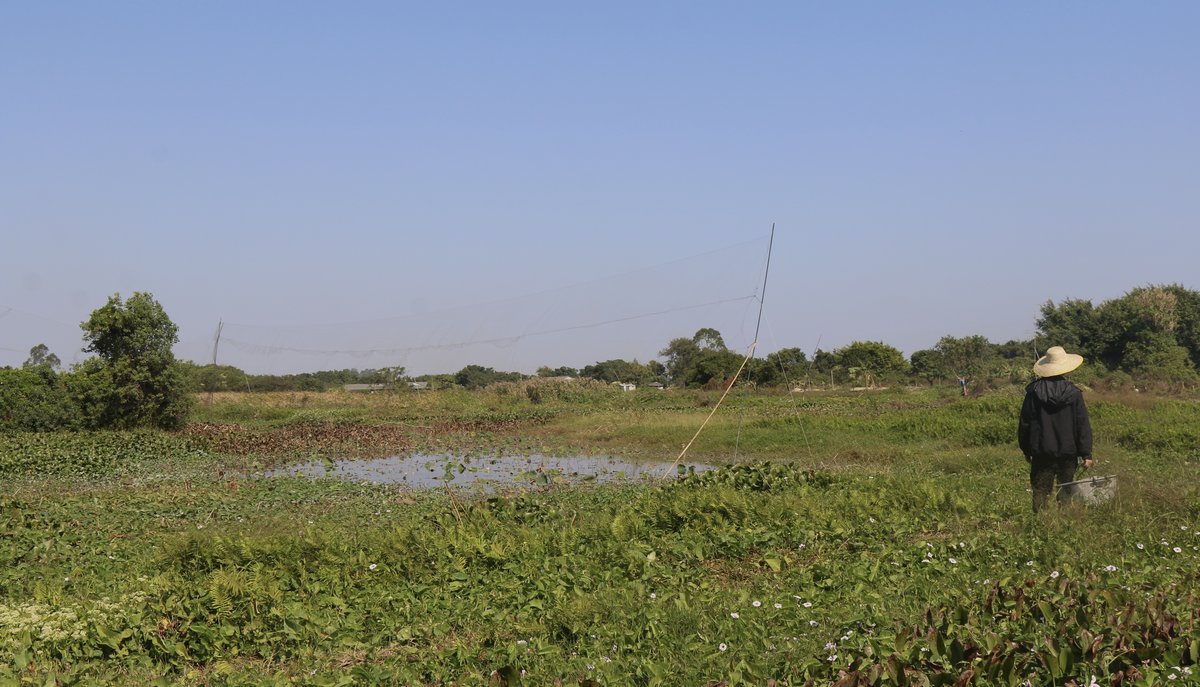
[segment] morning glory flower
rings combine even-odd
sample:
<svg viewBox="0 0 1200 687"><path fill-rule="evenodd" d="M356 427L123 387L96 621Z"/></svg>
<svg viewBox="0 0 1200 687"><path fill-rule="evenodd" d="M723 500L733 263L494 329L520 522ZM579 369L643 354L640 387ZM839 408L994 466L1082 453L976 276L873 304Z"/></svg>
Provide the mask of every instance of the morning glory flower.
<svg viewBox="0 0 1200 687"><path fill-rule="evenodd" d="M740 618L740 617L739 613L735 612L731 612L730 615L731 618L736 619Z"/></svg>
<svg viewBox="0 0 1200 687"><path fill-rule="evenodd" d="M719 650L723 652L727 650L728 646L726 643L723 642L719 644Z"/></svg>
<svg viewBox="0 0 1200 687"><path fill-rule="evenodd" d="M756 608L761 607L761 601L755 600L752 602L752 606Z"/></svg>
<svg viewBox="0 0 1200 687"><path fill-rule="evenodd" d="M1058 578L1060 575L1059 571L1056 570L1051 572L1050 576L1053 580L1054 579Z"/></svg>

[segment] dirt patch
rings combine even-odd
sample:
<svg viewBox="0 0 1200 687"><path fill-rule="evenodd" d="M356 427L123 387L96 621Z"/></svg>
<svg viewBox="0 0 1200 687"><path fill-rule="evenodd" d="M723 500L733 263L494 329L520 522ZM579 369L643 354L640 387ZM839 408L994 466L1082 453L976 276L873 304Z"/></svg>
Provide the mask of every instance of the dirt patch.
<svg viewBox="0 0 1200 687"><path fill-rule="evenodd" d="M266 429L253 429L234 423L189 423L181 433L199 440L218 453L239 456L352 456L362 458L381 457L405 453L438 437L466 433L508 433L532 422L509 418L488 418L439 421L429 424L362 424L343 422L307 422Z"/></svg>
<svg viewBox="0 0 1200 687"><path fill-rule="evenodd" d="M307 423L263 430L249 429L237 424L211 423L191 423L183 430L183 434L202 440L214 451L231 455L270 455L277 456L302 454L311 455L345 454L364 455L389 455L411 448L416 437L425 434L410 427L395 425L363 425L340 423Z"/></svg>

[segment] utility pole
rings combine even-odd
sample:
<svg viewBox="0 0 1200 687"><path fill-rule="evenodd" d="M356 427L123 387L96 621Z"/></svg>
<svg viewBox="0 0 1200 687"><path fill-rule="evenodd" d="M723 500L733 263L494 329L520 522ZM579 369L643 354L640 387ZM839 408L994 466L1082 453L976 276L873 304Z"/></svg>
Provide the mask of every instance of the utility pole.
<svg viewBox="0 0 1200 687"><path fill-rule="evenodd" d="M219 320L218 326L215 334L212 360L212 364L214 368L213 372L216 373L216 369L219 344L220 339L223 328L223 320ZM211 405L213 401L213 389L210 387L208 398L208 404Z"/></svg>

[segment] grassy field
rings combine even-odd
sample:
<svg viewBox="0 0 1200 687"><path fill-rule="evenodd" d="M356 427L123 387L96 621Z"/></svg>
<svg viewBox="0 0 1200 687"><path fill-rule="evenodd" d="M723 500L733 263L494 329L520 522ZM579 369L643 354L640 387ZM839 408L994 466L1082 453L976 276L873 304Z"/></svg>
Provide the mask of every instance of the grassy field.
<svg viewBox="0 0 1200 687"><path fill-rule="evenodd" d="M1014 439L1019 389L964 400L939 389L781 395L734 393L684 459L730 466L680 480L618 485L515 485L487 493L413 490L397 486L258 476L264 467L325 458L440 452L452 456L587 453L671 463L719 398L712 392L616 392L601 387L515 384L473 393L220 395L202 404L184 433L0 435L0 685L166 684L447 685L1022 684L1197 684L1200 680L1200 479L1200 404L1195 399L1087 396L1097 438L1098 474L1117 474L1121 492L1110 504L1032 515L1027 475Z"/></svg>

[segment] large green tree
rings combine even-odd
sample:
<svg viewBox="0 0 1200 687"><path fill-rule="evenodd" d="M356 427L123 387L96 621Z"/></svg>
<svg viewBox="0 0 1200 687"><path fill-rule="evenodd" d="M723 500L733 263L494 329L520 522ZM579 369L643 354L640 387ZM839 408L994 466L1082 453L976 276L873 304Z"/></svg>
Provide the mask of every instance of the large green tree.
<svg viewBox="0 0 1200 687"><path fill-rule="evenodd" d="M472 364L463 368L454 375L455 383L472 390L483 388L493 383L509 381L518 381L524 379L524 375L517 372L510 372L498 371L493 368Z"/></svg>
<svg viewBox="0 0 1200 687"><path fill-rule="evenodd" d="M742 356L728 350L720 333L712 328L701 328L690 338L675 338L659 354L665 357L665 372L671 383L678 386L703 386L717 380L723 379L737 371L742 361Z"/></svg>
<svg viewBox="0 0 1200 687"><path fill-rule="evenodd" d="M899 350L887 344L873 341L856 341L833 352L838 367L845 371L849 378L870 385L876 381L906 373L908 364L903 355Z"/></svg>
<svg viewBox="0 0 1200 687"><path fill-rule="evenodd" d="M973 380L989 375L996 367L998 357L995 347L982 334L963 337L943 336L934 348L942 357L942 371L958 378Z"/></svg>
<svg viewBox="0 0 1200 687"><path fill-rule="evenodd" d="M805 352L797 347L781 349L769 354L763 359L754 358L748 366L747 377L757 385L768 386L779 386L794 385L802 381L810 367Z"/></svg>
<svg viewBox="0 0 1200 687"><path fill-rule="evenodd" d="M663 370L662 365L653 360L644 365L636 360L628 361L621 359L614 359L605 361L599 361L592 365L586 366L579 371L580 376L610 383L615 382L625 382L644 385L654 381L661 381Z"/></svg>
<svg viewBox="0 0 1200 687"><path fill-rule="evenodd" d="M192 401L189 385L189 376L180 362L175 359L172 348L177 341L177 327L150 293L136 292L125 301L116 293L86 321L81 324L87 344L84 350L97 354L84 361L72 376L71 387L80 405L84 423L92 427L119 428L149 427L178 428L185 423Z"/></svg>
<svg viewBox="0 0 1200 687"><path fill-rule="evenodd" d="M1061 345L1108 369L1121 369L1143 377L1182 380L1190 379L1200 361L1200 293L1175 284L1138 287L1121 296L1093 307L1090 301L1068 300L1056 305L1052 301L1045 304L1037 322L1041 347Z"/></svg>
<svg viewBox="0 0 1200 687"><path fill-rule="evenodd" d="M666 347L658 353L665 358L666 374L671 383L678 386L684 385L688 376L688 372L701 352L700 348L695 341L689 338L680 337L671 340Z"/></svg>
<svg viewBox="0 0 1200 687"><path fill-rule="evenodd" d="M944 357L940 352L934 349L924 349L913 352L910 357L910 373L915 377L925 381L931 385L947 376L945 370Z"/></svg>
<svg viewBox="0 0 1200 687"><path fill-rule="evenodd" d="M61 366L61 362L58 356L50 351L44 343L40 343L30 349L29 357L23 364L22 368L33 368L44 367L52 370L56 370Z"/></svg>
<svg viewBox="0 0 1200 687"><path fill-rule="evenodd" d="M1068 299L1056 304L1052 301L1047 301L1041 308L1040 315L1036 321L1038 333L1036 340L1039 350L1043 351L1052 346L1061 346L1071 352L1078 353L1093 362L1101 358L1105 350L1105 338L1102 334L1102 325L1098 309L1094 307L1090 300L1078 299Z"/></svg>

